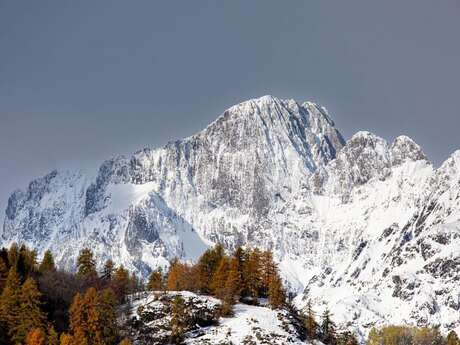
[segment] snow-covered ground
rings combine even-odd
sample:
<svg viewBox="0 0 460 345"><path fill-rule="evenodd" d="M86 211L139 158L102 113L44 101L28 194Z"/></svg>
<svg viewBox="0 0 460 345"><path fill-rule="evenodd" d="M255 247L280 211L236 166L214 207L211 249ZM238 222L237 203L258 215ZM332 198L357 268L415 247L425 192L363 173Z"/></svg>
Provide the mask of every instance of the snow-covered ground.
<svg viewBox="0 0 460 345"><path fill-rule="evenodd" d="M270 344L274 345L295 344L308 344L299 339L296 335L295 330L284 319L285 316L283 312L278 310L272 310L267 307L253 306L242 304L236 304L234 307L234 316L230 317L220 318L219 325L209 327L205 329L201 330L205 334L196 338L188 339L186 343L191 345L208 344Z"/></svg>
<svg viewBox="0 0 460 345"><path fill-rule="evenodd" d="M262 344L280 345L289 344L297 345L309 343L300 340L297 332L287 311L283 310L273 310L265 306L252 306L244 304L235 304L234 309L234 315L230 317L216 317L214 324L209 326L189 325L189 330L186 334L186 344L193 345L251 344L255 345ZM175 296L181 296L186 306L186 313L192 315L202 315L200 321L210 320L221 303L218 299L208 296L199 295L185 291L180 292L156 293L147 293L141 298L133 301L131 308L131 316L137 320L144 323L142 327L137 326L138 331L133 336L135 343L140 345L149 344L167 338L170 333L169 324L171 319L170 304Z"/></svg>

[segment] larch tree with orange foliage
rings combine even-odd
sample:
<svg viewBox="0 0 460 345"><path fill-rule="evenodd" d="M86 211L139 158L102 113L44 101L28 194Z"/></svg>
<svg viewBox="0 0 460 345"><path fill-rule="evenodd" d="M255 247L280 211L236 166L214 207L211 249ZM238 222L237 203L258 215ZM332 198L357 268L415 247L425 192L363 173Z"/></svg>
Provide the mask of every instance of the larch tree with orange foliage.
<svg viewBox="0 0 460 345"><path fill-rule="evenodd" d="M227 279L229 269L230 265L230 261L227 257L223 257L220 262L218 267L215 273L213 274L212 279L210 286L211 291L219 298L223 298L225 293L225 287Z"/></svg>
<svg viewBox="0 0 460 345"><path fill-rule="evenodd" d="M40 328L35 328L31 330L30 330L26 338L26 345L47 345L47 338L45 332Z"/></svg>
<svg viewBox="0 0 460 345"><path fill-rule="evenodd" d="M21 287L20 296L20 305L17 317L19 319L19 323L13 328L13 333L12 340L17 343L22 343L26 338L29 331L35 328L44 329L46 321L46 316L41 309L41 294L35 282L32 278L28 278Z"/></svg>
<svg viewBox="0 0 460 345"><path fill-rule="evenodd" d="M51 324L48 328L47 335L48 337L48 341L47 345L59 345L59 338L58 334L55 329Z"/></svg>
<svg viewBox="0 0 460 345"><path fill-rule="evenodd" d="M192 276L192 268L188 265L184 263L181 263L178 259L174 259L170 264L170 268L168 272L168 276L166 286L167 290L178 291L185 290L189 290L194 291L194 286L193 284L194 280Z"/></svg>
<svg viewBox="0 0 460 345"><path fill-rule="evenodd" d="M240 295L242 288L242 282L240 277L239 266L238 262L234 257L230 261L227 273L225 284L223 289L222 302L223 300L222 310L222 314L227 316L233 314L233 307L236 297Z"/></svg>
<svg viewBox="0 0 460 345"><path fill-rule="evenodd" d="M5 286L0 297L0 322L6 326L7 333L10 338L14 335L14 329L16 328L20 320L16 317L19 313L20 309L20 296L21 286L20 277L14 267L11 267L9 271Z"/></svg>
<svg viewBox="0 0 460 345"><path fill-rule="evenodd" d="M130 279L129 270L125 269L123 265L120 265L115 271L112 278L111 285L111 286L117 297L119 302L123 302L125 296L128 292L130 287Z"/></svg>
<svg viewBox="0 0 460 345"><path fill-rule="evenodd" d="M83 345L87 343L93 345L113 344L118 337L116 314L115 312L116 298L112 290L108 289L98 293L95 288L89 288L84 295L77 294L70 309L70 328L74 343Z"/></svg>
<svg viewBox="0 0 460 345"><path fill-rule="evenodd" d="M86 292L84 297L83 302L86 306L87 313L86 314L87 327L86 332L87 336L87 340L96 345L104 345L103 332L103 328L105 326L101 317L100 302L99 296L95 288L89 288Z"/></svg>
<svg viewBox="0 0 460 345"><path fill-rule="evenodd" d="M268 296L269 287L271 280L277 273L277 268L274 262L272 252L270 251L263 251L260 256L261 263L260 264L260 275L261 287L260 292L262 296Z"/></svg>
<svg viewBox="0 0 460 345"><path fill-rule="evenodd" d="M248 259L245 265L243 274L244 278L244 282L245 292L248 296L255 298L259 298L259 293L262 285L261 276L261 253L259 249L256 248L250 252Z"/></svg>
<svg viewBox="0 0 460 345"><path fill-rule="evenodd" d="M160 267L159 269L152 271L149 277L148 283L147 284L147 288L152 291L159 291L163 289L164 288L163 273Z"/></svg>
<svg viewBox="0 0 460 345"><path fill-rule="evenodd" d="M222 259L225 255L224 249L221 244L217 244L214 248L211 248L205 251L198 261L197 266L197 271L199 284L198 289L203 293L212 293L211 285L213 276L217 270Z"/></svg>
<svg viewBox="0 0 460 345"><path fill-rule="evenodd" d="M278 274L276 273L277 274L273 274L270 280L268 290L268 298L270 306L274 309L280 308L281 307L285 305L286 301L286 294L283 286L282 281Z"/></svg>
<svg viewBox="0 0 460 345"><path fill-rule="evenodd" d="M74 345L75 343L73 338L70 334L66 333L62 333L60 337L60 345Z"/></svg>
<svg viewBox="0 0 460 345"><path fill-rule="evenodd" d="M0 257L0 291L2 291L5 285L8 275L8 268L6 262L5 264L5 260Z"/></svg>
<svg viewBox="0 0 460 345"><path fill-rule="evenodd" d="M88 327L87 325L86 314L86 307L87 307L84 303L83 296L79 293L74 296L72 304L69 311L70 317L70 330L75 334L78 330L82 330L83 334Z"/></svg>

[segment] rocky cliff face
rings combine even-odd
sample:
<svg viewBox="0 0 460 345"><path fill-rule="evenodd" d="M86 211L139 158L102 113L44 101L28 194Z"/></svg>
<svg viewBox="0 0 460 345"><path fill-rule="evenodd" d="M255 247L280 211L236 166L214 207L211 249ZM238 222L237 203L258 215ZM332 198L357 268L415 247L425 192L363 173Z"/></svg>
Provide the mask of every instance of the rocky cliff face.
<svg viewBox="0 0 460 345"><path fill-rule="evenodd" d="M460 154L455 152L438 170L434 169L419 146L406 136L397 137L392 144L368 132L359 132L345 143L325 109L313 103L302 103L266 96L231 107L204 130L188 138L171 143L160 149L144 149L128 157L115 157L103 163L96 178L90 178L81 172L54 172L31 183L26 190L16 192L10 197L1 239L4 245L16 241L35 247L40 253L49 248L57 254L57 262L68 268L73 268L79 250L86 245L93 249L99 262L109 258L145 275L153 268L176 256L192 261L209 245L220 242L230 249L240 245L256 246L273 249L290 288L299 292L297 302L301 305L308 294L322 309L321 300L334 304L338 319L349 320L352 314L354 322L363 332L372 324L384 321L430 323L449 328L459 325L460 295L458 284L460 269Z"/></svg>

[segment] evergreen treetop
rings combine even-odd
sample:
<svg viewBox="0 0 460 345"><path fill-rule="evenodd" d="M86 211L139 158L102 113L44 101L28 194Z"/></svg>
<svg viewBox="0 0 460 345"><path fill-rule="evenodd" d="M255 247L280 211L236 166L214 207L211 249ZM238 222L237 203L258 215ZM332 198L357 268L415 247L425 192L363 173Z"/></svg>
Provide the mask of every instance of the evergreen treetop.
<svg viewBox="0 0 460 345"><path fill-rule="evenodd" d="M96 275L97 276L96 268L96 264L91 250L87 248L83 248L80 252L79 256L77 260L77 275L81 277L88 277Z"/></svg>
<svg viewBox="0 0 460 345"><path fill-rule="evenodd" d="M54 259L52 254L50 250L46 250L48 251L45 251L43 259L39 267L39 272L43 273L46 272L51 271L55 271L56 269Z"/></svg>

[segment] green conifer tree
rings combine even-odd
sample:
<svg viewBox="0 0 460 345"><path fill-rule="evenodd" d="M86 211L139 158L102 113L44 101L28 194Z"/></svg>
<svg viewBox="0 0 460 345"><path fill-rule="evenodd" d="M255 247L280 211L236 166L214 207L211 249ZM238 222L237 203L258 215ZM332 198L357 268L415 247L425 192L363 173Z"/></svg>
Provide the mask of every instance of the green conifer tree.
<svg viewBox="0 0 460 345"><path fill-rule="evenodd" d="M176 296L172 302L172 306L170 326L171 331L170 344L182 344L186 330L186 312L185 303L184 299L180 296Z"/></svg>
<svg viewBox="0 0 460 345"><path fill-rule="evenodd" d="M19 250L19 257L16 265L16 269L21 278L22 283L32 272L36 271L36 259L37 255L35 250L30 250L24 245L22 245Z"/></svg>
<svg viewBox="0 0 460 345"><path fill-rule="evenodd" d="M87 248L83 248L80 252L79 256L77 260L77 275L85 278L90 276L97 275L96 270L96 266L92 251Z"/></svg>
<svg viewBox="0 0 460 345"><path fill-rule="evenodd" d="M312 305L311 300L308 300L307 304L304 309L305 319L305 326L307 337L311 340L316 339L317 337L317 333L318 323L317 325L315 314L312 308Z"/></svg>
<svg viewBox="0 0 460 345"><path fill-rule="evenodd" d="M336 342L336 327L334 323L331 318L332 316L328 308L326 308L322 315L321 332L321 340L326 344L335 344Z"/></svg>
<svg viewBox="0 0 460 345"><path fill-rule="evenodd" d="M113 261L110 259L108 259L105 263L103 269L101 277L105 282L109 282L112 280L115 269L115 265Z"/></svg>
<svg viewBox="0 0 460 345"><path fill-rule="evenodd" d="M341 333L342 334L337 335L337 342L336 340L337 345L359 345L358 339L357 338L354 333L351 332L347 330Z"/></svg>

